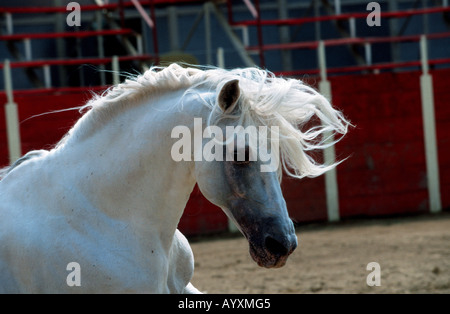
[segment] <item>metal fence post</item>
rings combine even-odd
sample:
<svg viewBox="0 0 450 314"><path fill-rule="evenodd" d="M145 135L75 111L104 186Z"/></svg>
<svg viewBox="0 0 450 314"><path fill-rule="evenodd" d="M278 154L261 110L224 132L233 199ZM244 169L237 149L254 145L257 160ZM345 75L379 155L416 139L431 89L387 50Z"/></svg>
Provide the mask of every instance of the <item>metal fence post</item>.
<svg viewBox="0 0 450 314"><path fill-rule="evenodd" d="M326 197L328 220L331 222L340 221L338 187L337 180L337 172L335 168L325 173L325 181ZM318 56L321 79L319 83L319 91L331 102L332 95L331 90L331 84L327 78L325 45L323 41L319 41L318 50ZM335 150L334 145L324 149L324 159L326 165L335 164ZM332 133L326 132L323 136L327 138L327 142L331 142L335 139Z"/></svg>
<svg viewBox="0 0 450 314"><path fill-rule="evenodd" d="M21 157L21 148L20 133L18 113L18 109L16 104L13 99L13 90L11 73L10 62L9 60L5 60L4 65L4 74L5 90L7 98L7 102L5 105L5 112L7 131L8 146L9 156L9 160L11 164L15 161Z"/></svg>
<svg viewBox="0 0 450 314"><path fill-rule="evenodd" d="M112 69L113 81L113 85L118 85L120 82L120 67L119 60L118 56L114 55L112 58Z"/></svg>
<svg viewBox="0 0 450 314"><path fill-rule="evenodd" d="M439 170L437 144L434 107L433 82L432 77L429 73L428 59L427 40L425 35L422 35L420 42L421 59L422 67L422 74L420 80L421 94L422 112L426 161L428 190L430 211L433 213L437 213L442 210L440 190Z"/></svg>

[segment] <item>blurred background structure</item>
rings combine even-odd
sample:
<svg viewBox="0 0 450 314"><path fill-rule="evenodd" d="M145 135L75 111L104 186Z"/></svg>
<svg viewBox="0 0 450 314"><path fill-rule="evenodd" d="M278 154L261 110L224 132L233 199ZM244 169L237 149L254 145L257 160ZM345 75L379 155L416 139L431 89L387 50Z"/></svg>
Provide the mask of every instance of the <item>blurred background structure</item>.
<svg viewBox="0 0 450 314"><path fill-rule="evenodd" d="M37 114L82 105L90 98L92 91L100 93L124 78L117 75L117 70L136 75L153 65L180 61L192 64L213 65L227 68L259 66L283 76L296 77L314 86L331 99L334 106L342 110L355 126L341 143L321 154L316 152L316 158L330 162L348 157L336 170L317 178L300 180L284 179L282 186L290 214L295 222L334 221L351 217L366 217L440 212L450 207L450 8L447 0L394 0L373 2L358 0L228 0L205 1L185 0L79 0L80 26L71 26L67 22L75 11L66 9L70 1L56 0L0 0L0 103L5 106L0 112L0 166L5 166L31 149L49 149L66 133L79 117L77 110L29 118ZM187 235L223 232L231 228L226 216L194 190L179 227ZM373 25L380 7L379 25Z"/></svg>

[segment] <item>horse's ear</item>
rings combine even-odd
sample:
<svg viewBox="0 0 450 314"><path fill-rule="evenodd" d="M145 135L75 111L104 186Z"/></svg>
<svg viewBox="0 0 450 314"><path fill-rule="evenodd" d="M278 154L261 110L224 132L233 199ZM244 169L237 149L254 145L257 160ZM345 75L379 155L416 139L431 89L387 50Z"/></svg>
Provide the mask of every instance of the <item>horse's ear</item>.
<svg viewBox="0 0 450 314"><path fill-rule="evenodd" d="M239 80L235 79L228 82L223 86L219 94L218 99L218 103L220 107L223 111L225 113L229 113L233 111L237 103L240 96Z"/></svg>

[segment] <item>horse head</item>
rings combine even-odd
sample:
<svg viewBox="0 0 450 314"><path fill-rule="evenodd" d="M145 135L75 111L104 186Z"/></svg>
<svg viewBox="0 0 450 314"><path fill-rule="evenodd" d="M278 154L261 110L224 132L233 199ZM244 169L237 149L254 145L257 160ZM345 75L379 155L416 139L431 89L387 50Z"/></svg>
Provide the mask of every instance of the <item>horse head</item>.
<svg viewBox="0 0 450 314"><path fill-rule="evenodd" d="M289 217L285 201L281 191L278 168L268 166L280 164L278 160L270 160L261 155L267 152L266 143L270 141L271 158L279 158L277 143L276 139L266 136L268 132L260 132L260 128L253 125L248 125L229 117L241 115L239 80L231 80L224 85L217 97L218 111L219 116L214 126L215 153L220 149L223 160L207 158L196 162L195 171L198 185L204 196L215 205L219 206L236 225L249 242L250 255L259 266L270 268L280 267L284 265L288 257L297 247L297 239L293 223ZM205 147L210 141L204 138L202 150L204 155L209 152ZM217 140L217 134L221 131L227 134L225 141L222 136ZM276 132L269 132L274 138ZM230 126L234 131L229 135Z"/></svg>

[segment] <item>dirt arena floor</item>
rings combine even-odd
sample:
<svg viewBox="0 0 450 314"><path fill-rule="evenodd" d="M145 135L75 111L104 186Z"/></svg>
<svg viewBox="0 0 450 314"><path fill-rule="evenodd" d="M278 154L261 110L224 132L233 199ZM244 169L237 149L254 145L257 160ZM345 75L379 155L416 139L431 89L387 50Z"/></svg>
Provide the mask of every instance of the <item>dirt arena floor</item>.
<svg viewBox="0 0 450 314"><path fill-rule="evenodd" d="M221 239L216 238L210 239L190 240L195 258L195 271L192 283L200 290L207 293L280 293L284 294L293 293L450 293L450 213L415 217L352 221L333 224L321 224L299 227L297 231L299 245L284 267L279 269L264 269L257 266L252 260L249 254L247 241L240 235ZM369 287L365 280L371 272L365 269L370 261L379 263L381 270L381 286Z"/></svg>

